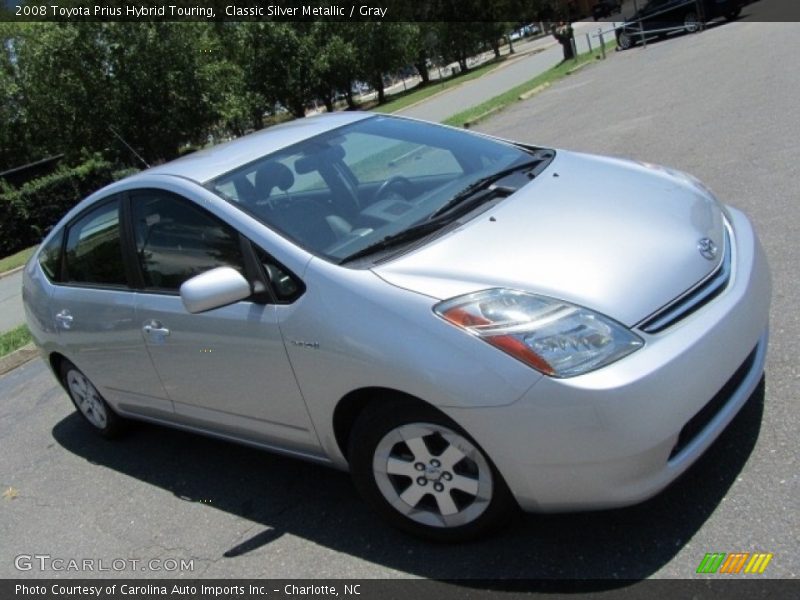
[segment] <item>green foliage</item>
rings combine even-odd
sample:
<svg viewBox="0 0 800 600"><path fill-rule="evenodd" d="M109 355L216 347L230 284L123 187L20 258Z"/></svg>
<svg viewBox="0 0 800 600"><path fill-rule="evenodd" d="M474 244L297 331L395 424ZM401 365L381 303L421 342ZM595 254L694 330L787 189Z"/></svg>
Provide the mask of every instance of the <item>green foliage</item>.
<svg viewBox="0 0 800 600"><path fill-rule="evenodd" d="M61 217L84 197L113 181L120 176L130 174L131 170L118 171L114 164L104 160L98 156L94 156L74 168L62 168L51 174L31 181L16 190L6 190L0 193L0 256L7 255L38 242Z"/></svg>
<svg viewBox="0 0 800 600"><path fill-rule="evenodd" d="M490 4L476 0L438 0L430 4L421 3L412 8L419 22L338 22L325 20L301 22L79 22L0 22L0 171L56 154L64 154L67 165L85 160L85 152L98 153L111 162L140 166L136 152L151 164L174 158L187 146L198 146L258 129L286 112L300 118L312 102L319 99L332 111L335 96L342 92L351 108L356 108L351 91L355 81L365 81L378 91L379 103L384 104L384 77L414 64L426 84L428 64L458 60L466 72L468 58L481 49L492 47L499 53L499 40L512 24L496 22L500 15L514 14L525 20L544 5L544 0L496 0ZM457 12L462 22L436 22L435 16ZM126 141L119 141L112 129Z"/></svg>
<svg viewBox="0 0 800 600"><path fill-rule="evenodd" d="M4 258L0 258L0 274L13 270L24 265L36 249L38 246L31 246Z"/></svg>
<svg viewBox="0 0 800 600"><path fill-rule="evenodd" d="M29 330L26 325L20 325L14 329L0 334L0 357L4 356L24 346L33 340Z"/></svg>
<svg viewBox="0 0 800 600"><path fill-rule="evenodd" d="M415 25L411 23L396 22L354 23L354 37L360 51L360 75L378 91L378 98L380 103L385 102L383 76L408 64L414 59L413 46L409 42L415 38L417 30Z"/></svg>

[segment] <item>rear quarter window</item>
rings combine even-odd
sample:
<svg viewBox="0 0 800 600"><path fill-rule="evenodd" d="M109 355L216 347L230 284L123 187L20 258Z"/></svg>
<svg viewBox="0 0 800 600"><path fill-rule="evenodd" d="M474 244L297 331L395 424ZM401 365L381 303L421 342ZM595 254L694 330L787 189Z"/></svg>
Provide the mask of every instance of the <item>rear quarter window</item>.
<svg viewBox="0 0 800 600"><path fill-rule="evenodd" d="M39 253L38 262L46 276L52 281L60 281L61 252L64 233L62 229L57 232L46 244Z"/></svg>

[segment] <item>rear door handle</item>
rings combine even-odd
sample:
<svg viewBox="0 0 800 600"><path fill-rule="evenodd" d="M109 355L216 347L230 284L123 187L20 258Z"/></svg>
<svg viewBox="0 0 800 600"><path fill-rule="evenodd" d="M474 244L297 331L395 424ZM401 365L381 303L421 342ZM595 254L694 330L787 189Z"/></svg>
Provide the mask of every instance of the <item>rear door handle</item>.
<svg viewBox="0 0 800 600"><path fill-rule="evenodd" d="M74 319L69 310L63 309L54 316L58 324L64 329L70 329L72 325Z"/></svg>

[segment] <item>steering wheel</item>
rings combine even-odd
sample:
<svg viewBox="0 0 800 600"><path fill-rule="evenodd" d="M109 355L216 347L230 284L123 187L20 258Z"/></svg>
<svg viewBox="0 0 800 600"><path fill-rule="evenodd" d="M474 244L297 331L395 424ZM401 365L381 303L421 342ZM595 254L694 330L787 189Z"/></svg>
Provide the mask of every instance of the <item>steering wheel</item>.
<svg viewBox="0 0 800 600"><path fill-rule="evenodd" d="M374 202L390 197L390 194L401 196L405 201L410 198L413 185L409 179L401 175L393 175L381 184L376 191L373 197Z"/></svg>

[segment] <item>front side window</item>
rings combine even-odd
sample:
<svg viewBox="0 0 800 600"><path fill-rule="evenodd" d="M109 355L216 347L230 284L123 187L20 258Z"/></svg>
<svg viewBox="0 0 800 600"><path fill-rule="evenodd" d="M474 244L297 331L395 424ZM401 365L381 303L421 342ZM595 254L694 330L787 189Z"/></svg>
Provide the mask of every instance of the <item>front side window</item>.
<svg viewBox="0 0 800 600"><path fill-rule="evenodd" d="M119 223L119 199L114 199L86 213L69 227L67 238L65 256L65 273L67 282L95 285L126 286L127 282L124 266Z"/></svg>
<svg viewBox="0 0 800 600"><path fill-rule="evenodd" d="M211 214L187 200L170 193L157 190L146 190L132 194L132 213L137 257L146 288L160 291L177 292L183 282L200 273L221 266L230 266L244 273L243 263L238 234L235 230Z"/></svg>
<svg viewBox="0 0 800 600"><path fill-rule="evenodd" d="M327 132L263 157L206 183L207 187L311 252L334 262L343 262L390 236L394 236L426 221L471 185L495 174L530 163L534 151L449 128L385 116L374 116Z"/></svg>

